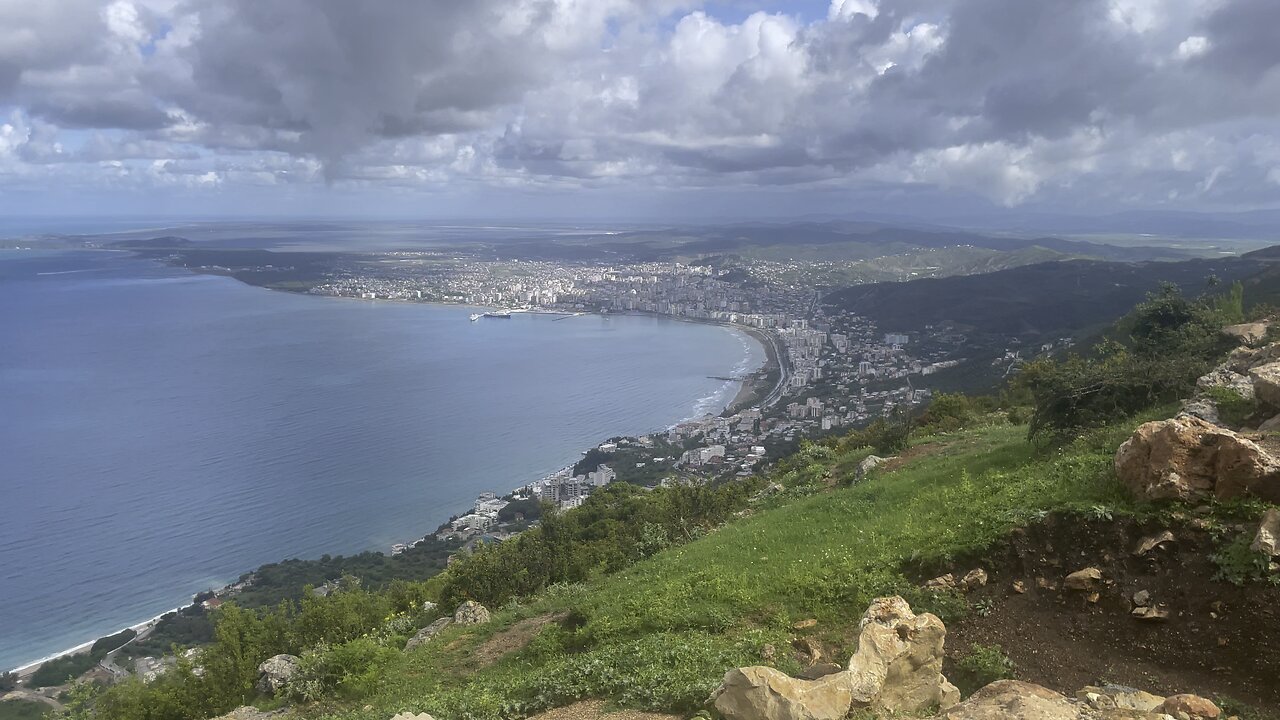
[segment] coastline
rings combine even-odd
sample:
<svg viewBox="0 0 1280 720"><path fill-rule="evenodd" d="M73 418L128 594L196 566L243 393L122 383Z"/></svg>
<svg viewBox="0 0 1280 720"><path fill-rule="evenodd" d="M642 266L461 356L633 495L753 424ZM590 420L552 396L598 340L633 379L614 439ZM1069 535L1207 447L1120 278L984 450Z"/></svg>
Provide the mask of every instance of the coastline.
<svg viewBox="0 0 1280 720"><path fill-rule="evenodd" d="M191 602L184 603L145 620L93 638L67 649L52 653L8 670L24 680L36 672L42 665L60 658L81 654L89 650L97 640L127 629L133 629L142 636L157 624L163 616L193 606L194 597ZM622 315L640 315L712 325L717 325L741 332L759 343L765 352L766 359L763 365L750 372L754 374L768 368L770 360L775 359L771 344L764 331L731 323L691 318L683 318L657 313L631 312L625 313L602 313L544 310L523 310L521 314L537 314L562 316L566 318L591 314L606 317L613 314ZM753 382L749 379L742 379L737 393L723 406L726 411L754 393ZM425 301L401 300L394 302L442 305L448 305L462 308L475 307L457 303L441 303ZM319 295L339 299L370 301L370 299ZM665 428L669 428L687 420L678 420ZM663 428L656 428L646 432L659 432ZM225 590L230 585L224 585L218 592ZM713 415L717 413L710 412L703 415ZM385 548L377 550L386 553ZM7 671L0 668L0 673Z"/></svg>

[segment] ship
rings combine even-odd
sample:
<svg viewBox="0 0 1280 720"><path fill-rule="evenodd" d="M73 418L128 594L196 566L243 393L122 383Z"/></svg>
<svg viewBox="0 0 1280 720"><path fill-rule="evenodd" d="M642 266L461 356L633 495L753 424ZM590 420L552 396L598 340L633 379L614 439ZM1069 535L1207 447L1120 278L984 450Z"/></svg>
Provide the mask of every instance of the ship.
<svg viewBox="0 0 1280 720"><path fill-rule="evenodd" d="M511 311L507 310L498 310L496 311L489 311L482 314L482 317L489 318L511 319L512 315Z"/></svg>

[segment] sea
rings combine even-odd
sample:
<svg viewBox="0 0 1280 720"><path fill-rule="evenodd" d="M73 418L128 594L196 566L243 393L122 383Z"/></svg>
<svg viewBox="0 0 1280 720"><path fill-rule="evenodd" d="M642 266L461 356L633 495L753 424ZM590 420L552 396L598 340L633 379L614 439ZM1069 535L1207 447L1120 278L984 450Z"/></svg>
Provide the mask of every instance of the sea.
<svg viewBox="0 0 1280 720"><path fill-rule="evenodd" d="M516 314L512 319L468 320L475 308L327 298L265 290L224 277L194 274L120 252L85 250L0 250L0 669L17 667L161 614L266 562L377 550L422 537L485 491L508 492L576 461L582 451L613 436L643 434L725 408L739 384L721 379L762 365L765 352L752 338L729 328L641 316Z"/></svg>

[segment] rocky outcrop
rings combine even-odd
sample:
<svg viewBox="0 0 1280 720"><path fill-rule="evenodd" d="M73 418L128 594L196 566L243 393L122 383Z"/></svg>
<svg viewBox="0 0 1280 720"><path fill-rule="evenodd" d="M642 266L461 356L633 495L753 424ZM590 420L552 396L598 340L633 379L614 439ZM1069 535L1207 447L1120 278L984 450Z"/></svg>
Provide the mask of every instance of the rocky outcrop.
<svg viewBox="0 0 1280 720"><path fill-rule="evenodd" d="M1120 447L1115 456L1115 469L1120 479L1137 498L1147 500L1177 499L1185 501L1209 498L1228 499L1244 496L1253 496L1272 501L1280 500L1280 463L1255 443L1231 431L1194 417L1181 416L1173 419L1145 423Z"/></svg>
<svg viewBox="0 0 1280 720"><path fill-rule="evenodd" d="M404 649L405 653L411 651L425 643L453 623L453 619L449 617L443 617L434 621L426 627L420 630L411 638L407 642Z"/></svg>
<svg viewBox="0 0 1280 720"><path fill-rule="evenodd" d="M946 630L940 619L929 613L916 616L903 598L895 596L873 601L861 620L861 630L857 649L849 662L848 671L852 677L855 707L868 707L874 710L892 713L913 713L933 707L953 704L959 700L958 690L941 674Z"/></svg>
<svg viewBox="0 0 1280 720"><path fill-rule="evenodd" d="M297 674L300 668L298 656L286 654L281 654L272 657L262 663L258 669L259 675L256 685L257 690L261 693L274 696L279 694L287 688L290 682Z"/></svg>
<svg viewBox="0 0 1280 720"><path fill-rule="evenodd" d="M1252 382L1254 393L1257 399L1273 407L1280 407L1280 362L1273 362L1251 368L1249 372L1249 377Z"/></svg>
<svg viewBox="0 0 1280 720"><path fill-rule="evenodd" d="M1239 394L1243 398L1252 400L1255 396L1254 384L1249 376L1236 372L1227 366L1223 365L1198 378L1196 385L1198 390L1202 391L1214 388L1223 388L1231 390Z"/></svg>
<svg viewBox="0 0 1280 720"><path fill-rule="evenodd" d="M468 600L459 605L454 614L453 621L460 625L471 625L488 623L491 620L489 610L479 603L474 601Z"/></svg>
<svg viewBox="0 0 1280 720"><path fill-rule="evenodd" d="M875 455L871 455L864 459L856 466L854 475L855 481L860 481L864 479L870 471L889 460L891 458L883 458Z"/></svg>
<svg viewBox="0 0 1280 720"><path fill-rule="evenodd" d="M758 666L731 670L711 698L716 710L728 720L839 720L852 709L868 709L877 713L914 713L958 703L959 692L941 673L946 630L941 621L932 614L915 615L906 601L897 596L874 600L862 618L857 648L846 669L811 680L793 678L771 668Z"/></svg>
<svg viewBox="0 0 1280 720"><path fill-rule="evenodd" d="M843 672L828 675L815 680L796 679L772 668L760 666L730 670L712 697L716 710L728 720L839 720L847 714L853 700L851 680L848 674Z"/></svg>
<svg viewBox="0 0 1280 720"><path fill-rule="evenodd" d="M1144 712L1153 712L1166 698L1133 688L1115 685L1105 685L1103 686L1088 686L1078 691L1076 695L1077 699L1085 702L1092 708L1100 710L1114 709L1127 710L1136 710Z"/></svg>

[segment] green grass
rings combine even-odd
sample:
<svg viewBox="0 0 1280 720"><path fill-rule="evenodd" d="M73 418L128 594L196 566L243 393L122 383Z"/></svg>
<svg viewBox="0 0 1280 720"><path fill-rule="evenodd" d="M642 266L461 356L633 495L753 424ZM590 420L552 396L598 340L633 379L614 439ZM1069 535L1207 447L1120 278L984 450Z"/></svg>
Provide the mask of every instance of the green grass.
<svg viewBox="0 0 1280 720"><path fill-rule="evenodd" d="M311 708L315 715L378 720L406 710L462 720L517 717L591 696L638 708L687 712L701 707L727 669L746 664L767 664L765 647L772 644L778 668L794 672L788 644L796 620L817 618L816 632L851 652L857 621L872 597L901 593L917 608L953 615L957 601L924 595L902 568L939 562L990 545L1014 527L1047 510L1127 512L1130 504L1112 472L1112 455L1135 422L1096 433L1064 449L1039 453L1025 441L1026 427L998 425L917 441L914 459L897 471L878 471L856 486L818 492L818 477L840 478L864 451L811 453L809 464L780 478L789 491L751 516L729 524L692 543L665 551L618 573L572 588L555 588L523 605L502 609L489 626L453 629L413 654L402 656L384 671L382 685L353 708ZM485 668L477 667L471 652L480 642L523 618L549 612L568 613L569 622L547 625L529 646Z"/></svg>
<svg viewBox="0 0 1280 720"><path fill-rule="evenodd" d="M50 710L50 706L39 702L24 700L0 701L0 720L39 720L44 717L45 713Z"/></svg>

